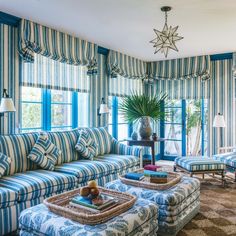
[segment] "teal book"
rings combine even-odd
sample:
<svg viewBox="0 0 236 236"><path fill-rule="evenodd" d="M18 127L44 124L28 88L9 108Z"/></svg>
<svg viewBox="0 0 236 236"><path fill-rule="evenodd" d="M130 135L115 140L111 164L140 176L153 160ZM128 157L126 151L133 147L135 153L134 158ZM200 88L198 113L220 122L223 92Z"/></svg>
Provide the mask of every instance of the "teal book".
<svg viewBox="0 0 236 236"><path fill-rule="evenodd" d="M93 199L85 198L81 196L77 196L72 199L71 202L74 204L82 205L83 206L94 209L98 210L102 210L106 208L107 207L112 206L110 205L114 204L118 202L114 198L110 196L105 194L102 194L97 197L98 198Z"/></svg>
<svg viewBox="0 0 236 236"><path fill-rule="evenodd" d="M163 178L167 178L168 174L167 172L153 171L148 170L144 170L144 176L148 177Z"/></svg>

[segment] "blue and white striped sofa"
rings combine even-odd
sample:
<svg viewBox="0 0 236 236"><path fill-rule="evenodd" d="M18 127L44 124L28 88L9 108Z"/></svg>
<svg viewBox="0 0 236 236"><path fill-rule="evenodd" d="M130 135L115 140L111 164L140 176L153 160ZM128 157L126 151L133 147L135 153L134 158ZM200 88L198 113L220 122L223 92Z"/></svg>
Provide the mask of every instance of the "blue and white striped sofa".
<svg viewBox="0 0 236 236"><path fill-rule="evenodd" d="M99 185L104 185L108 182L117 179L118 175L139 168L142 152L142 148L129 147L120 143L109 135L104 128L85 128L93 136L98 144L98 155L93 161L81 159L80 155L75 150L75 146L79 136L79 129L70 131L52 132L47 133L49 138L62 152L61 158L58 161L54 171L40 169L27 157L35 143L38 137L38 133L19 134L6 136L0 136L0 152L10 157L12 161L10 168L6 171L5 175L0 180L0 236L16 230L18 226L18 219L20 212L27 208L41 203L46 197L79 187L87 184L88 180L96 179Z"/></svg>

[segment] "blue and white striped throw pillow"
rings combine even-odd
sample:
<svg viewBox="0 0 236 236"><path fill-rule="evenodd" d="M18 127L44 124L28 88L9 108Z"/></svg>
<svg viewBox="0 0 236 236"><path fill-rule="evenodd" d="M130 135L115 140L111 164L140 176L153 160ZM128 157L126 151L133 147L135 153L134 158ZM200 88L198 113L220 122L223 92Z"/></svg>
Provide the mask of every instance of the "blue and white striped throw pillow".
<svg viewBox="0 0 236 236"><path fill-rule="evenodd" d="M81 130L80 133L80 135L77 143L75 147L77 151L81 154L81 156L87 159L93 160L93 159L96 155L97 144L96 143L94 139L93 140L89 133L84 130Z"/></svg>
<svg viewBox="0 0 236 236"><path fill-rule="evenodd" d="M57 160L60 156L61 154L61 150L54 145L48 138L46 134L40 134L37 140L37 141L33 147L33 148L28 156L28 158L42 168L48 170L54 170L54 167L57 162Z"/></svg>
<svg viewBox="0 0 236 236"><path fill-rule="evenodd" d="M0 153L0 178L3 176L6 170L10 169L11 158L10 158L2 153Z"/></svg>

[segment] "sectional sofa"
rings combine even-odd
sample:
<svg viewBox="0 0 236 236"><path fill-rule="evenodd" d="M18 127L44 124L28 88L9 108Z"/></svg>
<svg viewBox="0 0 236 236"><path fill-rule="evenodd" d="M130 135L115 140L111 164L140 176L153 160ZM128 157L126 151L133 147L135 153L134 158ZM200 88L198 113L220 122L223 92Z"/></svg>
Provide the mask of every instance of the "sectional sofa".
<svg viewBox="0 0 236 236"><path fill-rule="evenodd" d="M71 131L53 132L46 133L49 140L61 150L61 154L53 171L41 169L27 157L38 139L39 133L15 134L17 135L0 136L0 152L11 158L11 164L0 179L0 236L15 231L18 226L18 218L21 211L27 208L38 204L51 195L56 194L73 189L80 186L86 185L88 181L96 179L99 185L103 185L108 182L117 179L118 175L139 168L142 152L142 148L130 147L120 143L111 136L105 128L84 128L89 133L97 143L96 157L92 160L88 160L81 158L80 154L75 150L75 146L80 135L81 129L76 129Z"/></svg>

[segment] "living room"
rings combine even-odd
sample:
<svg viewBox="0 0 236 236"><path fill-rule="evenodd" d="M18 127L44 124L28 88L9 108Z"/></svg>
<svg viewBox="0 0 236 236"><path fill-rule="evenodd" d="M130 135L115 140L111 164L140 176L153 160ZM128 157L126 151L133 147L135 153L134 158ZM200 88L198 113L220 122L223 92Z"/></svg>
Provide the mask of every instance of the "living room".
<svg viewBox="0 0 236 236"><path fill-rule="evenodd" d="M138 235L189 236L206 235L215 236L236 235L236 148L235 127L236 91L235 82L236 72L235 19L236 2L232 0L223 1L198 0L162 1L156 0L102 1L44 0L0 0L0 235L54 235L119 236Z"/></svg>

